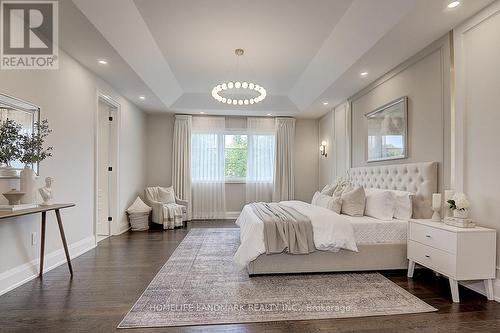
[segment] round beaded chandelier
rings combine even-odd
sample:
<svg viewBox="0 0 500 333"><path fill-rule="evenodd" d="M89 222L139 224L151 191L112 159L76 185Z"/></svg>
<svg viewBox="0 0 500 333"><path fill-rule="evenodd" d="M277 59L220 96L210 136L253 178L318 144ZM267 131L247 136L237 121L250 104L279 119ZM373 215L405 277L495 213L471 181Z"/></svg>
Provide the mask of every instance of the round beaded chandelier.
<svg viewBox="0 0 500 333"><path fill-rule="evenodd" d="M267 95L265 88L255 83L243 81L243 82L238 81L234 82L230 81L228 82L224 82L215 86L212 90L212 95L214 99L221 103L229 105L237 105L241 106L246 105L252 105L263 101ZM243 49L236 49L235 53L238 57L243 55L244 51ZM248 95L242 99L241 95Z"/></svg>

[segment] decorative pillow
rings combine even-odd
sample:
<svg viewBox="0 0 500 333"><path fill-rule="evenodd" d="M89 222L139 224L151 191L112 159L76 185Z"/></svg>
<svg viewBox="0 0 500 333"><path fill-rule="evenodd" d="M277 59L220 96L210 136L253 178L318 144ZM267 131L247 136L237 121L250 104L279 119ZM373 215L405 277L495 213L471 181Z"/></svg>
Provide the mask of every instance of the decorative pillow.
<svg viewBox="0 0 500 333"><path fill-rule="evenodd" d="M329 196L333 196L333 194L337 186L334 184L326 184L322 190L321 189L321 194L327 195Z"/></svg>
<svg viewBox="0 0 500 333"><path fill-rule="evenodd" d="M311 204L317 206L321 207L326 208L340 214L342 204L342 200L338 197L334 197L327 195L321 194L320 192L316 192L314 196Z"/></svg>
<svg viewBox="0 0 500 333"><path fill-rule="evenodd" d="M412 204L413 198L415 194L411 192L402 191L398 190L391 190L394 196L395 207L394 218L404 220L409 220L412 216Z"/></svg>
<svg viewBox="0 0 500 333"><path fill-rule="evenodd" d="M365 192L363 187L357 187L355 188L350 185L347 185L342 192L341 196L342 202L341 213L352 216L363 216L365 208ZM335 198L335 192L334 195Z"/></svg>
<svg viewBox="0 0 500 333"><path fill-rule="evenodd" d="M388 190L371 188L365 190L366 197L365 214L366 216L370 216L382 220L392 220L394 215L395 207L395 196L393 192Z"/></svg>
<svg viewBox="0 0 500 333"><path fill-rule="evenodd" d="M130 214L137 213L146 213L151 211L153 209L147 205L142 201L140 197L137 197L133 204L125 211Z"/></svg>
<svg viewBox="0 0 500 333"><path fill-rule="evenodd" d="M165 204L171 203L175 203L175 193L172 186L171 186L167 188L158 187L159 201Z"/></svg>

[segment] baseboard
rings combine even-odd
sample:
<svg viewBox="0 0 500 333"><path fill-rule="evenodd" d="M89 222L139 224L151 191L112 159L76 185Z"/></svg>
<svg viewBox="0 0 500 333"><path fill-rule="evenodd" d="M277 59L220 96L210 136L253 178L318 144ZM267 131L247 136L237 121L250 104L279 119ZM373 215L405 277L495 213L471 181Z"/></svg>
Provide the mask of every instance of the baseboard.
<svg viewBox="0 0 500 333"><path fill-rule="evenodd" d="M113 236L116 236L122 234L126 232L131 228L129 223L128 222L121 224L119 227L118 233L117 233Z"/></svg>
<svg viewBox="0 0 500 333"><path fill-rule="evenodd" d="M486 292L485 287L483 281L461 281L463 282L459 282L459 284L465 287L485 296L486 296ZM496 267L496 278L493 282L493 288L494 300L498 302L500 302L500 267Z"/></svg>
<svg viewBox="0 0 500 333"><path fill-rule="evenodd" d="M229 211L231 212L226 212L225 215L224 219L237 219L239 216L241 212L242 211Z"/></svg>
<svg viewBox="0 0 500 333"><path fill-rule="evenodd" d="M36 258L27 263L16 267L0 274L0 296L19 286L37 277L38 277L39 263L40 258ZM90 250L96 247L95 237L91 236L77 242L69 245L70 257L73 259ZM66 264L66 257L63 248L61 248L45 255L44 264L44 273L49 271L63 264Z"/></svg>

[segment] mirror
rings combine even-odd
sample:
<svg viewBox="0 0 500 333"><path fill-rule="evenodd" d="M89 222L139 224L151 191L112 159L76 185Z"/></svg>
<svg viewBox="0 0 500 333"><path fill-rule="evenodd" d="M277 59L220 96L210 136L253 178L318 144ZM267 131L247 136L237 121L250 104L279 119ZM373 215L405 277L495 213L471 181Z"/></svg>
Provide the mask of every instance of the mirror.
<svg viewBox="0 0 500 333"><path fill-rule="evenodd" d="M31 134L34 130L34 126L35 122L39 121L40 108L35 105L4 94L0 94L0 123L8 119L15 121L17 124L21 125L21 133ZM16 170L20 170L24 168L24 165L18 160L14 160L10 162L11 167ZM36 174L38 174L39 165L37 164L32 166Z"/></svg>
<svg viewBox="0 0 500 333"><path fill-rule="evenodd" d="M398 159L406 158L407 154L407 97L402 97L383 106L365 115L367 119L367 162Z"/></svg>

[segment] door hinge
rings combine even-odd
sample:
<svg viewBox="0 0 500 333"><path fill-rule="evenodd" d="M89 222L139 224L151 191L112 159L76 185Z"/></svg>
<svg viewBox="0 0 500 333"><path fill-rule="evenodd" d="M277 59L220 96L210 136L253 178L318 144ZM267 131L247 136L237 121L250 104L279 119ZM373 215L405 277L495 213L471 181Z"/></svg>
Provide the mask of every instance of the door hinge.
<svg viewBox="0 0 500 333"><path fill-rule="evenodd" d="M113 171L111 166L109 166L108 169L108 171Z"/></svg>
<svg viewBox="0 0 500 333"><path fill-rule="evenodd" d="M111 116L107 119L109 119L109 121L113 121L113 117Z"/></svg>
<svg viewBox="0 0 500 333"><path fill-rule="evenodd" d="M110 216L108 216L108 222L111 222L112 221L112 217Z"/></svg>

